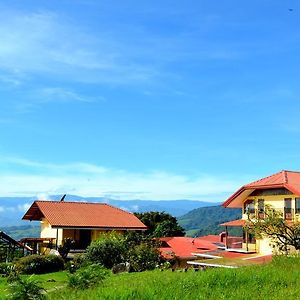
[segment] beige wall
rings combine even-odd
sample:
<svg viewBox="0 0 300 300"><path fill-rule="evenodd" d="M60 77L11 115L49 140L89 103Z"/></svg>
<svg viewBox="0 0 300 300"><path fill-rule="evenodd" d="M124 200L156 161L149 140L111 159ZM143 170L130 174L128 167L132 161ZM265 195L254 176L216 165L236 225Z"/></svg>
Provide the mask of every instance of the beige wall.
<svg viewBox="0 0 300 300"><path fill-rule="evenodd" d="M299 196L291 195L270 195L252 196L248 197L245 201L250 200L254 200L255 202L255 209L258 209L258 199L264 199L264 201L265 205L269 205L276 209L279 209L283 211L284 207L284 199L288 198L292 198L292 203L291 201L292 206L291 208L295 210L295 198ZM277 249L273 247L271 240L268 238L264 238L262 239L256 239L256 251L260 253L260 254L264 254L266 255L274 253L279 251ZM248 219L248 215L243 213L242 218L243 219L247 220ZM299 219L300 222L300 217L299 215L295 215L295 219ZM245 244L243 244L243 248L245 248Z"/></svg>
<svg viewBox="0 0 300 300"><path fill-rule="evenodd" d="M60 229L52 228L48 221L45 219L44 218L41 222L41 232L40 237L43 238L54 238L56 239L58 235L58 245L62 245L63 235L62 229Z"/></svg>

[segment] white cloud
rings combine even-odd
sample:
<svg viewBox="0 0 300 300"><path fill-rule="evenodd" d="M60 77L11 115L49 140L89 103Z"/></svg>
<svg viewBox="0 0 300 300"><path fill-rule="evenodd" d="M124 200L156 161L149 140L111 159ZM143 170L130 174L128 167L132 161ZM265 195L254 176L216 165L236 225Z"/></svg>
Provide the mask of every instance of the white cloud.
<svg viewBox="0 0 300 300"><path fill-rule="evenodd" d="M242 183L237 180L229 180L222 176L210 176L204 174L193 178L186 176L159 171L155 171L144 173L136 173L120 170L104 168L100 166L86 163L78 162L70 164L59 164L41 163L21 158L3 157L0 160L0 165L5 164L6 168L10 163L11 169L20 170L13 172L5 173L4 168L0 172L1 185L0 190L1 195L6 196L13 196L22 195L31 196L40 194L44 195L57 194L75 194L83 196L97 196L114 198L123 200L134 199L168 200L175 199L192 199L212 201L222 201L230 194L234 192ZM25 169L21 171L24 165Z"/></svg>
<svg viewBox="0 0 300 300"><path fill-rule="evenodd" d="M31 205L31 203L24 203L26 204L19 205L17 206L17 210L21 212L24 212L28 210Z"/></svg>
<svg viewBox="0 0 300 300"><path fill-rule="evenodd" d="M25 204L14 206L0 206L0 213L15 212L22 212L22 213L27 211L31 205L31 203L25 203Z"/></svg>

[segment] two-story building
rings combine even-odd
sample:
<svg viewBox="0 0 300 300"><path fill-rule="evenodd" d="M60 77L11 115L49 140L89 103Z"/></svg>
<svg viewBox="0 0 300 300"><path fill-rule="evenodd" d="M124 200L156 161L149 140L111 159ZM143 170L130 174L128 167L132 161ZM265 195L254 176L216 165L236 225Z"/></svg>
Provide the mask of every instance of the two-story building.
<svg viewBox="0 0 300 300"><path fill-rule="evenodd" d="M284 219L289 222L300 221L300 172L288 171L284 170L277 173L250 183L243 186L227 199L223 204L224 207L229 208L242 208L242 217L240 220L236 220L222 224L227 229L228 226L244 226L249 216L252 218L263 219L266 205L271 206L275 209L281 212ZM254 251L263 254L271 254L274 248L269 238L256 239L244 229L244 238L242 248L246 251Z"/></svg>

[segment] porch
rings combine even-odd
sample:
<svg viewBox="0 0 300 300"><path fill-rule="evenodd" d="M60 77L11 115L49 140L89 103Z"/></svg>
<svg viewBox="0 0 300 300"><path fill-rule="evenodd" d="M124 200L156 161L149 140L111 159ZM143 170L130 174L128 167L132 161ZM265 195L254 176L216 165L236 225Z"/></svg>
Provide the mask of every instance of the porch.
<svg viewBox="0 0 300 300"><path fill-rule="evenodd" d="M248 253L254 253L258 252L258 249L255 237L254 235L250 233L244 228L245 224L245 220L241 219L240 220L236 220L227 222L219 225L226 227L225 228L225 246L226 250L231 252ZM230 237L228 233L228 227L242 227L243 229L243 236L241 237L237 240L236 237Z"/></svg>

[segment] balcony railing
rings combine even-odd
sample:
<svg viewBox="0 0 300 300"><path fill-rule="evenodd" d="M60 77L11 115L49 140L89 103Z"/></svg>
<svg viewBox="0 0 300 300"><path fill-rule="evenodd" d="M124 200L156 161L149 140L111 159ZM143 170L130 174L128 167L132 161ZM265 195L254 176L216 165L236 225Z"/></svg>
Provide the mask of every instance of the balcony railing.
<svg viewBox="0 0 300 300"><path fill-rule="evenodd" d="M287 208L284 208L280 209L276 209L274 210L281 213L283 218L288 221L300 220L300 211L299 209ZM262 210L254 209L256 210L252 210L248 213L250 219L264 219L265 217L265 212Z"/></svg>

